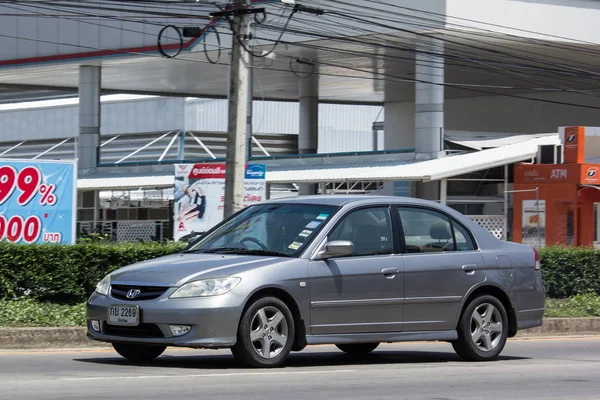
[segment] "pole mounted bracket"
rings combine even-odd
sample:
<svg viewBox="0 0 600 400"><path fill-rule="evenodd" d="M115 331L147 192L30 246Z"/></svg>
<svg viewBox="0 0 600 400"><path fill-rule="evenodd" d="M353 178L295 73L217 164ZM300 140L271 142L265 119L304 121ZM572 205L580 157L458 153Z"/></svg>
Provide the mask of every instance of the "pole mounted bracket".
<svg viewBox="0 0 600 400"><path fill-rule="evenodd" d="M234 15L237 16L241 15L260 14L266 12L265 8L238 8L228 11L221 11L210 13L209 16L214 19L215 18L221 18L230 16Z"/></svg>
<svg viewBox="0 0 600 400"><path fill-rule="evenodd" d="M202 36L204 32L204 29L199 27L183 27L182 30L182 35L187 38L196 38Z"/></svg>

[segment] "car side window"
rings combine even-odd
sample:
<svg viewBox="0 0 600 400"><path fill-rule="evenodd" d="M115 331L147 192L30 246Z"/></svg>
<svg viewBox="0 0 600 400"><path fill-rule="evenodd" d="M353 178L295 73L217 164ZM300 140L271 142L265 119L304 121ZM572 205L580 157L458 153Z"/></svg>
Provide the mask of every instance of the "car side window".
<svg viewBox="0 0 600 400"><path fill-rule="evenodd" d="M456 247L449 217L441 213L432 210L407 207L399 207L398 209L403 229L407 253L423 253L449 251L454 251Z"/></svg>
<svg viewBox="0 0 600 400"><path fill-rule="evenodd" d="M367 208L354 211L343 217L340 222L328 236L328 241L341 240L346 240L351 241L354 245L354 252L351 256L363 256L389 254L393 254L393 242L392 225L390 211L388 207L379 207L375 208Z"/></svg>
<svg viewBox="0 0 600 400"><path fill-rule="evenodd" d="M454 231L456 242L456 251L470 251L475 250L475 245L472 239L472 237L467 230L467 229L457 222L452 219L452 224Z"/></svg>

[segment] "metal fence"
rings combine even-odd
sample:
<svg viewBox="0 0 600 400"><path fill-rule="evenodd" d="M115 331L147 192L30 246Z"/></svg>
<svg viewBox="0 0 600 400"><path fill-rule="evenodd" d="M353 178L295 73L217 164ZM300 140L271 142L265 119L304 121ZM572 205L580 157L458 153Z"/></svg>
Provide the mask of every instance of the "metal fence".
<svg viewBox="0 0 600 400"><path fill-rule="evenodd" d="M506 216L500 215L476 215L474 216L467 216L471 219L487 230L493 235L499 239L504 239L505 221Z"/></svg>

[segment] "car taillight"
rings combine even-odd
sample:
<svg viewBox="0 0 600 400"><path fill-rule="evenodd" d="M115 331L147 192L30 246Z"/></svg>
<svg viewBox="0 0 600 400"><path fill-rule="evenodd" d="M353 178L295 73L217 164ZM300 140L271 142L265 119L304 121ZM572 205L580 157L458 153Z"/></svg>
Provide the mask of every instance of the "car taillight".
<svg viewBox="0 0 600 400"><path fill-rule="evenodd" d="M538 250L534 247L533 246L534 255L534 259L535 263L534 270L536 270L536 271L541 269L541 265L540 261L539 254Z"/></svg>

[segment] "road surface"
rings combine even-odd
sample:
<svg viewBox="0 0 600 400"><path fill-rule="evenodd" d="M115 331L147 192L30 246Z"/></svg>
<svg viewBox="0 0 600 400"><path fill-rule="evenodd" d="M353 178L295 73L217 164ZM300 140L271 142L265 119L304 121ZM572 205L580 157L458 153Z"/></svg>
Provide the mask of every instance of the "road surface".
<svg viewBox="0 0 600 400"><path fill-rule="evenodd" d="M309 347L300 353L293 353L285 368L262 370L239 368L228 351L175 349L169 350L149 366L132 366L111 350L0 351L0 399L188 399L292 400L427 399L435 400L450 399L549 399L600 399L600 336L595 337L522 340L509 340L500 361L485 363L470 363L459 360L448 343L409 343L382 345L371 355L358 359L347 356L332 346Z"/></svg>

